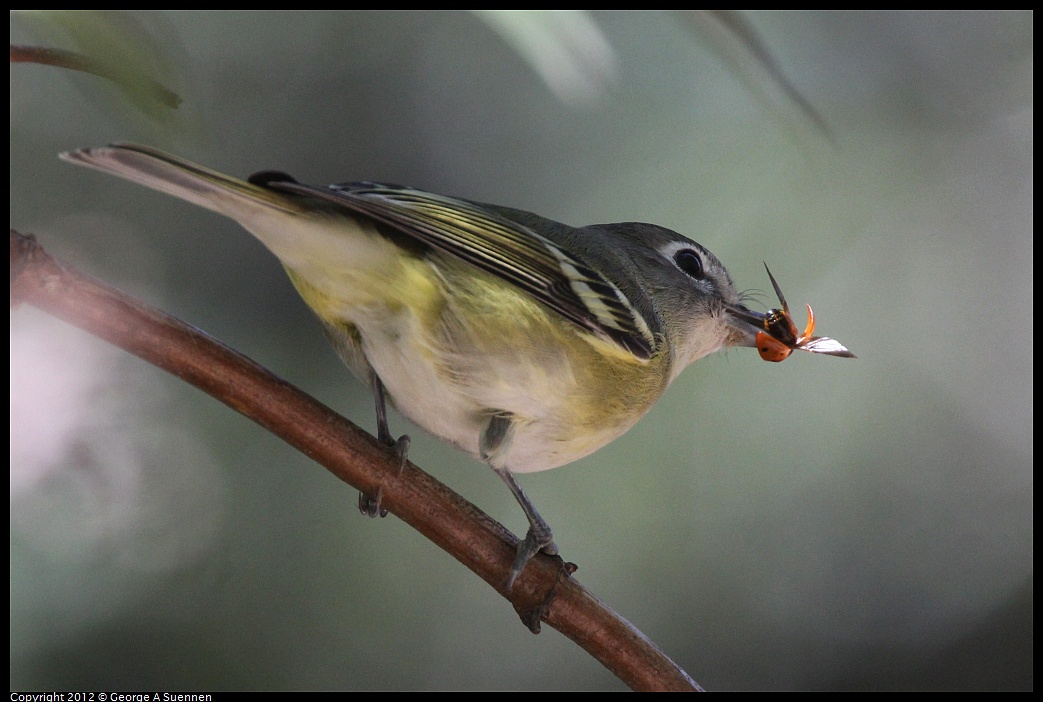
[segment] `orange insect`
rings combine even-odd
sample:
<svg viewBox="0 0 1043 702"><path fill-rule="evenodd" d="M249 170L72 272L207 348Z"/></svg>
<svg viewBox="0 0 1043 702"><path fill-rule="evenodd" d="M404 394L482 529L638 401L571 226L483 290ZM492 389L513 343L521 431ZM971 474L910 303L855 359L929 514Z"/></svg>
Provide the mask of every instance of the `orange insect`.
<svg viewBox="0 0 1043 702"><path fill-rule="evenodd" d="M837 341L828 337L813 336L815 325L815 317L811 307L807 304L808 322L803 333L799 334L790 314L787 303L775 279L765 265L768 274L782 307L769 310L763 317L762 324L764 331L758 333L756 339L757 348L762 359L772 362L782 362L796 349L804 350L808 352L842 357L855 358L855 355Z"/></svg>

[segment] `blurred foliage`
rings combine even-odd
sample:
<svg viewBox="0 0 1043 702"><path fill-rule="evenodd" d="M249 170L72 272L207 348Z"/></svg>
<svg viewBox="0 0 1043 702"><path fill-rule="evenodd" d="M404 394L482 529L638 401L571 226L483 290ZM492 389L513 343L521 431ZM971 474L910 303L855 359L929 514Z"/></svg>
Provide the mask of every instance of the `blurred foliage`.
<svg viewBox="0 0 1043 702"><path fill-rule="evenodd" d="M169 30L155 13L120 11L90 11L20 10L12 12L12 19L33 35L40 46L12 45L12 61L40 63L90 73L110 81L123 99L151 121L162 125L173 126L176 116L175 110L182 102L182 98L172 87L182 83L176 63L181 57ZM94 83L83 92L92 99L107 94L106 86Z"/></svg>

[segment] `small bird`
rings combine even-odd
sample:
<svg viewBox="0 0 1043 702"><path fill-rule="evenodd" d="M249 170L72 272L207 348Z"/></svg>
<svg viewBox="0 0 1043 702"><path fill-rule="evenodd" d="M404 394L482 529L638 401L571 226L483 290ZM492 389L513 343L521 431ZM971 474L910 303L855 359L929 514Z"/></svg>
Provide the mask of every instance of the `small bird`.
<svg viewBox="0 0 1043 702"><path fill-rule="evenodd" d="M120 144L63 153L60 158L134 181L232 218L259 239L279 259L302 298L317 315L341 358L374 391L380 440L397 448L404 463L409 437L394 440L388 426L385 400L426 431L488 464L509 487L528 518L529 530L520 543L506 586L509 591L527 563L538 551L557 554L551 529L525 495L513 474L553 469L594 452L635 425L687 365L728 346L754 347L774 325L744 305L723 263L705 247L663 226L633 222L572 227L525 211L370 181L310 187L281 172L264 171L242 181L143 145ZM372 516L382 512L378 498L362 495L359 507Z"/></svg>

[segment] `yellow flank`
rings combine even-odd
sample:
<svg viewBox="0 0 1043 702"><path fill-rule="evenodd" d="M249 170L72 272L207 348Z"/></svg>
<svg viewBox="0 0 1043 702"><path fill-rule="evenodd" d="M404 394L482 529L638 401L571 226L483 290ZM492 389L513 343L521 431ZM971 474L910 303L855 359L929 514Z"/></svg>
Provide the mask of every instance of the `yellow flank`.
<svg viewBox="0 0 1043 702"><path fill-rule="evenodd" d="M411 310L421 318L429 317L432 306L437 306L443 294L428 264L419 259L403 256L390 260L384 269L363 268L325 265L317 255L305 272L287 265L286 270L302 298L322 321L329 323L339 323L356 317L384 313L396 314L405 309Z"/></svg>

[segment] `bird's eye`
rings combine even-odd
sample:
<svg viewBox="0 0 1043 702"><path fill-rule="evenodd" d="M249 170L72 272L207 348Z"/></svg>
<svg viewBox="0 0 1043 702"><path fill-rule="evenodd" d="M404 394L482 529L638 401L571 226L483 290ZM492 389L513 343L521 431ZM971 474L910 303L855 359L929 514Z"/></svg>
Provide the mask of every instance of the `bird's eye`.
<svg viewBox="0 0 1043 702"><path fill-rule="evenodd" d="M681 270L694 279L699 280L704 279L705 273L702 261L698 253L691 249L680 249L674 255L674 261Z"/></svg>

